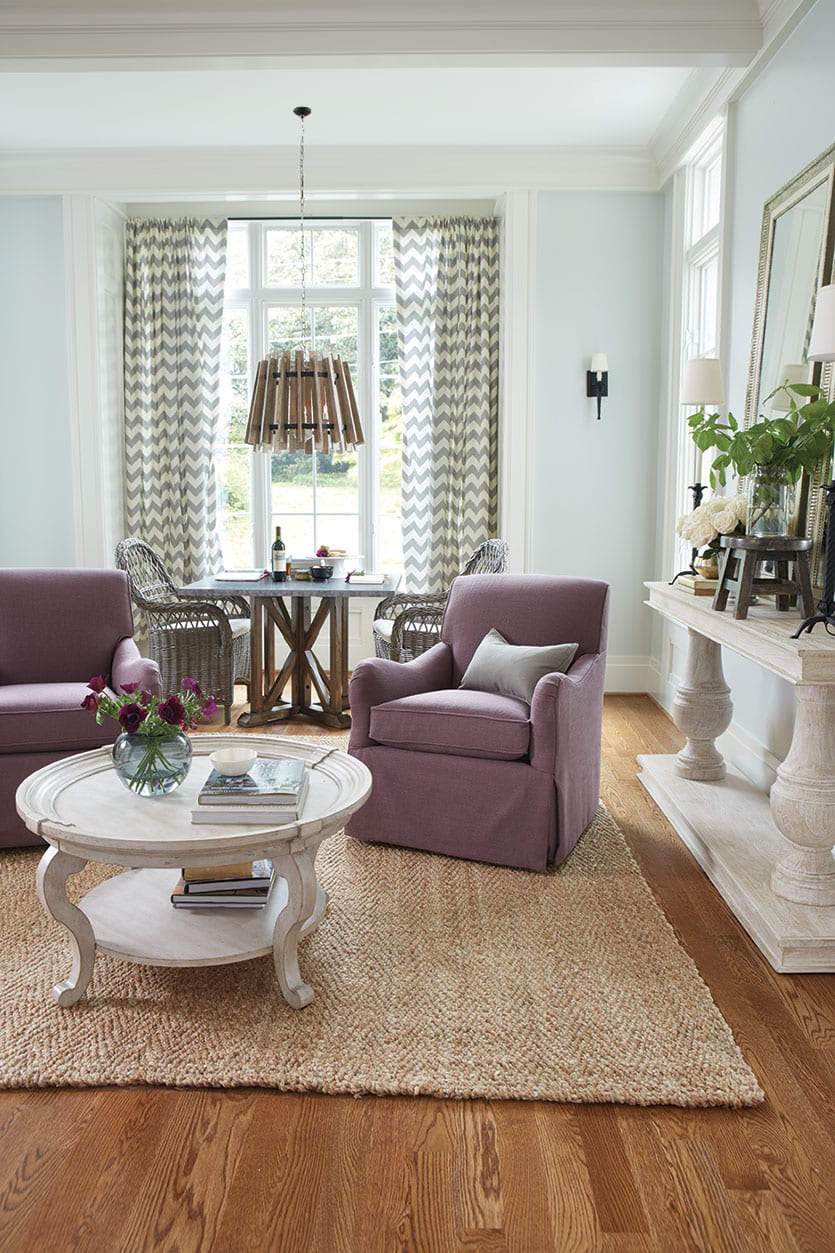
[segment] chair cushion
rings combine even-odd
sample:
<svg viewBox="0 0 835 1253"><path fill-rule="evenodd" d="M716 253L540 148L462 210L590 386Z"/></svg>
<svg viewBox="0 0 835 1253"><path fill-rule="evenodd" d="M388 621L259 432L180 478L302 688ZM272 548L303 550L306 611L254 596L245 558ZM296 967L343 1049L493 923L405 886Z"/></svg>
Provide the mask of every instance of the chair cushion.
<svg viewBox="0 0 835 1253"><path fill-rule="evenodd" d="M392 635L394 624L394 619L381 619L373 620L372 626L375 633L387 643L391 642Z"/></svg>
<svg viewBox="0 0 835 1253"><path fill-rule="evenodd" d="M0 753L28 752L41 750L72 751L93 748L113 741L120 728L111 720L102 725L96 723L95 716L80 705L89 690L86 683L77 683L0 685Z"/></svg>
<svg viewBox="0 0 835 1253"><path fill-rule="evenodd" d="M245 634L249 636L251 623L249 619L233 618L229 620L229 622L233 637L235 637Z"/></svg>
<svg viewBox="0 0 835 1253"><path fill-rule="evenodd" d="M512 645L493 627L480 643L461 680L460 687L517 698L530 704L535 687L541 678L550 673L566 673L578 649L577 642L545 646Z"/></svg>
<svg viewBox="0 0 835 1253"><path fill-rule="evenodd" d="M371 739L386 746L415 751L501 760L515 760L525 757L529 751L530 728L528 707L520 700L495 694L457 689L421 693L371 707L369 735Z"/></svg>

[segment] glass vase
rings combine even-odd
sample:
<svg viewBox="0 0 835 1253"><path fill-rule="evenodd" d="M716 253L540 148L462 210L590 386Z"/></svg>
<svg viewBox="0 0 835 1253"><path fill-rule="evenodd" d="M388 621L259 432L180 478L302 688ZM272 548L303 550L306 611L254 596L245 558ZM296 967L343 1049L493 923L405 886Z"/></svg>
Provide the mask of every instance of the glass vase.
<svg viewBox="0 0 835 1253"><path fill-rule="evenodd" d="M785 536L787 532L788 481L785 473L757 466L748 479L747 488L747 504L746 533L751 536L762 537Z"/></svg>
<svg viewBox="0 0 835 1253"><path fill-rule="evenodd" d="M170 734L151 736L138 733L133 734L122 732L113 745L112 754L116 773L125 787L140 796L157 797L172 793L182 782L188 773L192 758L192 746L189 737L179 729Z"/></svg>

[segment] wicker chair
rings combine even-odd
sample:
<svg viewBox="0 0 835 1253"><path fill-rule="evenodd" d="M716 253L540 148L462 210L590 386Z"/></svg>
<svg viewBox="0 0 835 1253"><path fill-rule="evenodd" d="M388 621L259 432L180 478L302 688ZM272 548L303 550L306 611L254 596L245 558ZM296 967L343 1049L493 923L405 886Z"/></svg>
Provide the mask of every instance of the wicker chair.
<svg viewBox="0 0 835 1253"><path fill-rule="evenodd" d="M180 599L177 589L161 559L148 544L137 538L127 538L116 546L116 565L127 573L133 601L147 625L151 656L160 666L163 693L177 690L184 676L196 677L207 694L211 693L224 709L225 723L230 723L235 680L249 685L250 673L249 609L245 599L233 596L203 601Z"/></svg>
<svg viewBox="0 0 835 1253"><path fill-rule="evenodd" d="M372 628L376 656L400 662L408 662L429 649L440 639L441 623L449 594L448 590L442 593L395 593L382 600L376 610ZM490 539L478 546L467 560L458 577L475 574L503 573L507 567L508 545L500 539Z"/></svg>

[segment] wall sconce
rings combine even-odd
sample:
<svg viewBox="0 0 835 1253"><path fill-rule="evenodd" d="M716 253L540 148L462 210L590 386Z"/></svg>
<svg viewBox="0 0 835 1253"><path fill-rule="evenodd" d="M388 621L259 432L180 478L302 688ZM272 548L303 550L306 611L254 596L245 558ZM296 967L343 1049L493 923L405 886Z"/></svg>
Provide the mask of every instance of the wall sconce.
<svg viewBox="0 0 835 1253"><path fill-rule="evenodd" d="M597 420L601 419L601 398L608 395L608 368L607 353L593 353L591 359L591 367L587 372L587 397L596 398L597 404Z"/></svg>

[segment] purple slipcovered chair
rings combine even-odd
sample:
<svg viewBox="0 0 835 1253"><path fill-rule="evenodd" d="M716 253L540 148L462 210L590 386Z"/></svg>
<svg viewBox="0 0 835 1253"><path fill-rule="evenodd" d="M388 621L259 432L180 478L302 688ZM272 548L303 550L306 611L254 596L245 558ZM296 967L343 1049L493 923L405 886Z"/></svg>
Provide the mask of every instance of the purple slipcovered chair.
<svg viewBox="0 0 835 1253"><path fill-rule="evenodd" d="M133 619L127 575L121 571L100 569L0 569L0 848L43 844L39 837L28 831L16 813L15 793L22 780L36 769L69 754L113 742L120 728L113 719L99 726L94 716L80 706L94 675L109 676L112 689L133 681L152 693L161 694L159 669L156 663L141 656L133 638Z"/></svg>
<svg viewBox="0 0 835 1253"><path fill-rule="evenodd" d="M601 732L609 585L599 581L539 575L478 575L453 581L441 629L441 642L406 665L377 658L364 660L355 668L350 686L352 725L348 751L366 763L374 776L371 797L346 827L350 836L537 871L564 860L594 816L599 803ZM479 645L493 627L509 645L540 646L577 643L577 652L566 673L548 673L537 682L529 704L517 697L458 687Z"/></svg>

